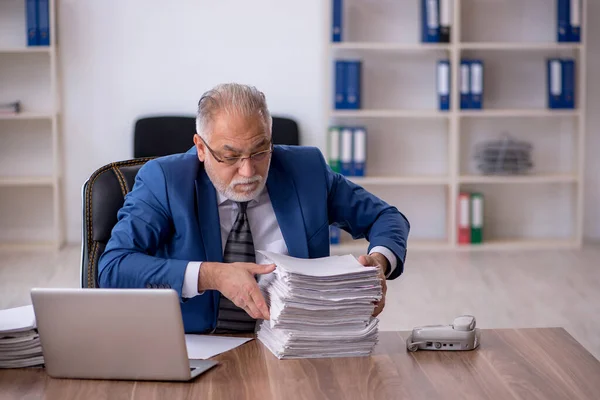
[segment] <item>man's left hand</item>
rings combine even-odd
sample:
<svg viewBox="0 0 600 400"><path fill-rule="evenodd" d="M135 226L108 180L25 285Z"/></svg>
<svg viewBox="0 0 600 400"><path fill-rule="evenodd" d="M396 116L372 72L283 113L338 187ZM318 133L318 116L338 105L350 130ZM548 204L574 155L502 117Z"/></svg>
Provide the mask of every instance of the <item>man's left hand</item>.
<svg viewBox="0 0 600 400"><path fill-rule="evenodd" d="M370 255L363 255L359 257L358 261L364 266L374 266L378 267L379 275L381 280L382 288L382 297L380 301L375 303L375 309L373 315L375 317L381 313L385 305L385 300L387 288L386 281L385 272L389 267L389 262L383 254L379 253L373 253Z"/></svg>

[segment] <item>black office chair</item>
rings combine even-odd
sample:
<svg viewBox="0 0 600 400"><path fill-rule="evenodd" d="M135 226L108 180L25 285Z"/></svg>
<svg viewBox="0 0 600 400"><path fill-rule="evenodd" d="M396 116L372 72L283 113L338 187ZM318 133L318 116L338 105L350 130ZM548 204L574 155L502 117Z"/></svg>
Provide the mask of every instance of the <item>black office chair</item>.
<svg viewBox="0 0 600 400"><path fill-rule="evenodd" d="M185 152L193 146L193 137L196 132L195 117L183 116L155 116L141 118L136 121L134 129L134 152L133 156L136 158L145 157L156 157ZM274 144L295 145L300 145L298 124L293 119L281 117L273 117L273 122L272 135Z"/></svg>
<svg viewBox="0 0 600 400"><path fill-rule="evenodd" d="M105 249L113 228L117 221L117 213L123 205L125 196L133 187L137 173L145 163L153 158L187 151L193 144L192 138L195 132L195 117L149 117L137 120L135 134L134 159L108 164L95 171L85 183L83 187L83 213L81 279L81 288L98 288L98 260ZM299 136L296 121L284 118L273 118L273 136L275 144L284 144L297 145Z"/></svg>
<svg viewBox="0 0 600 400"><path fill-rule="evenodd" d="M104 251L111 235L112 230L117 221L118 210L123 206L125 196L132 188L139 169L153 157L148 157L112 163L102 167L93 173L83 186L83 220L82 241L81 288L98 288L98 262L101 255Z"/></svg>

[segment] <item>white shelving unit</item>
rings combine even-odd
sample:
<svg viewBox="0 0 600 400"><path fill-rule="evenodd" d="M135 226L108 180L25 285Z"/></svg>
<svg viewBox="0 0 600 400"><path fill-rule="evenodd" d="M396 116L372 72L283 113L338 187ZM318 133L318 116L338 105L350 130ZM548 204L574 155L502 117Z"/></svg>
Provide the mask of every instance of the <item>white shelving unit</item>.
<svg viewBox="0 0 600 400"><path fill-rule="evenodd" d="M420 43L420 0L366 2L358 0L344 0L343 43L331 43L332 1L326 1L325 36L327 54L324 68L324 135L332 125L364 125L367 129L367 177L348 177L407 214L412 226L408 250L502 250L576 248L582 245L583 219L583 186L586 104L586 53L587 1L583 0L581 43L556 43L556 13L554 1L550 6L546 0L488 2L477 0L454 0L450 43ZM482 176L471 166L473 142L498 138L506 130L516 139L532 141L534 148L534 169L529 175L511 176ZM546 57L569 56L576 59L576 110L551 110L546 107ZM336 110L333 106L334 80L334 60L359 57L363 62L361 110ZM461 189L472 189L484 194L484 243L475 245L459 245L457 241L457 199ZM482 110L460 110L459 67L462 58L478 58L484 60L484 105ZM435 68L439 59L449 59L451 63L451 108L449 112L438 111ZM367 245L365 240L353 240L343 232L342 244L332 246L332 254L365 252Z"/></svg>
<svg viewBox="0 0 600 400"><path fill-rule="evenodd" d="M50 0L50 46L27 46L25 1L11 1L0 2L0 96L0 102L21 101L22 112L15 115L0 114L0 249L59 249L64 242L63 218L61 208L60 101L58 67L58 57L55 0Z"/></svg>

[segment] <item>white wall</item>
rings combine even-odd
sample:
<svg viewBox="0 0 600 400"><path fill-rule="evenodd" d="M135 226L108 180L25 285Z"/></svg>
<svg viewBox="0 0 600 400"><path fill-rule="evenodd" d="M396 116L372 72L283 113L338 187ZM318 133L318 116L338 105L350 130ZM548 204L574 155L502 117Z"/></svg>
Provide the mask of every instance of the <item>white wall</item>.
<svg viewBox="0 0 600 400"><path fill-rule="evenodd" d="M220 82L235 81L252 84L264 91L273 114L291 115L299 121L305 143L321 145L320 126L322 119L321 87L323 51L323 5L321 0L288 1L274 0L184 0L173 2L154 0L138 0L70 1L61 1L59 16L59 34L63 81L63 113L67 239L71 242L80 242L80 187L88 176L97 168L112 161L130 158L132 154L132 132L135 119L147 113L195 113L195 107L202 93Z"/></svg>
<svg viewBox="0 0 600 400"><path fill-rule="evenodd" d="M129 0L82 1L62 0L59 15L59 35L63 82L63 115L65 188L67 235L68 241L76 243L80 241L80 187L88 176L97 168L111 161L130 158L132 154L132 132L135 119L148 113L193 113L201 93L220 82L233 81L253 84L265 92L273 113L293 116L300 122L304 144L325 146L322 124L325 104L322 69L326 58L324 41L328 36L324 21L326 9L322 0L293 1L289 0L180 0L176 2ZM594 106L600 98L600 81L594 76L600 57L600 42L592 40L600 36L600 27L591 25L588 62L589 82L589 122L586 192L586 235L600 239L600 212L595 205L600 203L600 178L597 173L600 163L595 155L600 149L600 139L594 128L600 125L600 116L594 114ZM600 15L600 5L590 1L588 21ZM444 230L444 221L438 221L441 228L432 231Z"/></svg>
<svg viewBox="0 0 600 400"><path fill-rule="evenodd" d="M587 96L587 109L588 110L586 144L585 193L584 236L590 240L600 240L600 128L600 114L597 109L600 102L600 25L596 23L588 23L587 34L588 39L587 68L588 79ZM588 21L596 21L600 14L600 2L588 0Z"/></svg>

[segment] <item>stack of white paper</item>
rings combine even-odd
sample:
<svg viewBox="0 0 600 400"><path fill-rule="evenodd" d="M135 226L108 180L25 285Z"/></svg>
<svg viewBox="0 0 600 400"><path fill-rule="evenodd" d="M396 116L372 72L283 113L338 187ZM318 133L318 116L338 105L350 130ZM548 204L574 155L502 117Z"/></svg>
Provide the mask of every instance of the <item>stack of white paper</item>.
<svg viewBox="0 0 600 400"><path fill-rule="evenodd" d="M36 328L36 323L33 308L30 304L27 306L4 310L0 310L0 368L17 368L39 366L44 363L40 341Z"/></svg>
<svg viewBox="0 0 600 400"><path fill-rule="evenodd" d="M365 356L370 354L378 339L378 320L372 317L375 302L382 298L381 284L376 267L363 267L352 255L327 257L316 259L299 259L275 253L259 251L278 267L272 274L261 277L259 285L270 307L271 320L261 321L257 337L277 358L305 358Z"/></svg>

